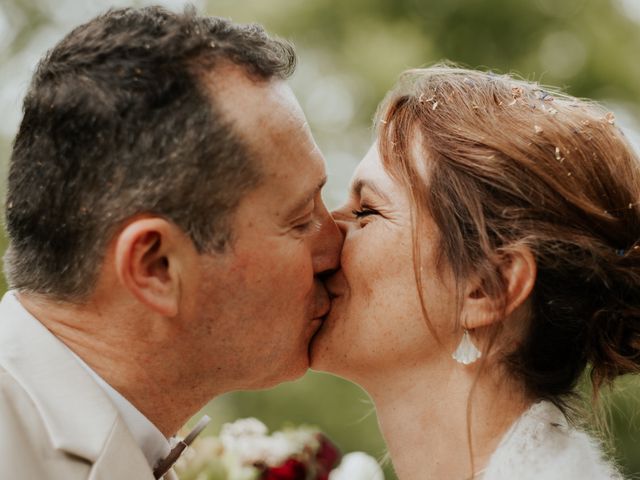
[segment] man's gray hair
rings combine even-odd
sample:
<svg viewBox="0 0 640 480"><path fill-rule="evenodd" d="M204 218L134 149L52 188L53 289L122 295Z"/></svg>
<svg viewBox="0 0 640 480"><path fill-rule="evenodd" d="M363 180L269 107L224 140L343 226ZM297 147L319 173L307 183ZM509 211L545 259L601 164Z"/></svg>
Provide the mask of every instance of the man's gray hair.
<svg viewBox="0 0 640 480"><path fill-rule="evenodd" d="M6 204L6 222L10 243L5 259L5 271L11 288L43 294L65 301L80 301L92 293L108 241L127 218L144 213L165 217L185 230L200 252L222 250L230 241L229 217L244 193L260 181L260 168L239 131L235 131L216 108L216 101L206 89L204 77L214 75L219 61L230 61L244 68L256 80L287 77L294 71L296 56L289 43L268 36L259 25L236 25L225 19L197 16L191 8L179 15L158 7L141 8L112 10L73 30L45 56L38 67L24 102L24 116L13 146Z"/></svg>

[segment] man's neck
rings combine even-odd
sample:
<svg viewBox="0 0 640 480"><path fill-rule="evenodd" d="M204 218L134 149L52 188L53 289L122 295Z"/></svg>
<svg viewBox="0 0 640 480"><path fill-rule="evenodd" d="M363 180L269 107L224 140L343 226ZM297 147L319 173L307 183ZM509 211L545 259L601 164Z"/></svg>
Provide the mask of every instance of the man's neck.
<svg viewBox="0 0 640 480"><path fill-rule="evenodd" d="M213 394L190 378L184 367L185 358L182 351L169 340L171 336L166 330L170 325L157 325L164 320L146 318L135 303L122 300L116 309L93 302L80 305L53 301L39 296L18 293L17 298L25 308L95 372L134 406L167 437L173 436L184 423L212 398Z"/></svg>

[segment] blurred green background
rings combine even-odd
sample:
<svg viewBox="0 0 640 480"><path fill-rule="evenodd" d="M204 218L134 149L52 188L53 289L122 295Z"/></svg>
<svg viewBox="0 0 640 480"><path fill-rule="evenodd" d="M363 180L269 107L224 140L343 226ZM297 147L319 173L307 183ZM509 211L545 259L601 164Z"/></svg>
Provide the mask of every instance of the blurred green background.
<svg viewBox="0 0 640 480"><path fill-rule="evenodd" d="M260 22L272 32L291 40L297 48L301 62L292 83L327 161L329 184L324 197L331 208L341 204L351 172L371 141L371 119L377 103L402 70L447 59L472 67L490 68L499 72L515 72L527 79L563 87L574 95L595 98L607 104L637 148L640 141L640 0L208 0L191 1L201 12L229 17L238 22ZM302 379L264 392L235 392L214 400L205 410L215 419L208 431L215 434L223 422L246 416L258 417L274 430L288 424L314 424L325 430L344 451L363 450L381 459L385 451L371 402L363 391L346 381L323 374L310 373ZM2 199L11 142L20 118L20 104L35 64L42 54L71 28L110 6L135 6L158 3L180 11L185 2L178 0L153 1L2 0L0 9L0 168L2 175ZM625 378L616 384L611 395L610 424L615 446L615 455L628 475L640 477L640 378ZM386 464L387 479L395 479L391 466ZM4 251L5 239L0 235L0 248Z"/></svg>

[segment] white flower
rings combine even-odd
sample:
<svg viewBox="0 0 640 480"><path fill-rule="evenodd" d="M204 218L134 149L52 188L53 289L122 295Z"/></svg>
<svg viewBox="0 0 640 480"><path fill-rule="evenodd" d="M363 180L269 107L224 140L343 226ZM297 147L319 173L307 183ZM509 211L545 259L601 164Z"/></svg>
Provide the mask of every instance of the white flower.
<svg viewBox="0 0 640 480"><path fill-rule="evenodd" d="M297 429L287 429L282 431L274 432L271 438L275 441L279 442L282 448L282 452L284 455L286 449L286 455L283 460L290 456L304 452L305 450L316 451L320 445L320 443L317 437L317 430L302 427ZM279 463L275 463L272 465L276 465Z"/></svg>
<svg viewBox="0 0 640 480"><path fill-rule="evenodd" d="M232 462L225 462L227 469L225 478L236 480L257 480L259 476L260 472L256 468L249 466L239 465L231 461Z"/></svg>
<svg viewBox="0 0 640 480"><path fill-rule="evenodd" d="M300 453L301 449L298 443L293 439L281 432L275 432L270 438L269 436L264 446L264 460L267 465L272 466L277 466L283 463L286 459L295 454Z"/></svg>
<svg viewBox="0 0 640 480"><path fill-rule="evenodd" d="M384 474L377 461L372 457L362 452L353 452L344 456L338 468L330 472L329 476L329 480L384 480Z"/></svg>
<svg viewBox="0 0 640 480"><path fill-rule="evenodd" d="M310 431L294 431L276 432L269 437L267 428L262 422L253 418L239 420L233 423L224 425L219 436L227 456L232 458L231 463L237 462L241 465L250 466L256 463L263 463L269 466L276 466L281 464L292 455L301 453L305 446L317 441Z"/></svg>
<svg viewBox="0 0 640 480"><path fill-rule="evenodd" d="M268 432L267 427L260 420L253 418L247 418L243 419L240 419L232 423L227 423L222 426L220 438L225 443L225 438L228 439L232 437L259 436L266 436Z"/></svg>

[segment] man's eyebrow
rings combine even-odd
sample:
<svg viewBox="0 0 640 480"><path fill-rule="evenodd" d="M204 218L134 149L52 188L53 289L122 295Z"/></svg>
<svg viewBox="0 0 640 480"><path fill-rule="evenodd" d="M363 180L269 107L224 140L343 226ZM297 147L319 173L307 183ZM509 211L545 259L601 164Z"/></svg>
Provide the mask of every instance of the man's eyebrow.
<svg viewBox="0 0 640 480"><path fill-rule="evenodd" d="M387 197L375 183L365 179L358 179L352 184L351 189L352 194L357 197L360 197L363 189L366 188L372 191L376 195L382 199L387 201Z"/></svg>
<svg viewBox="0 0 640 480"><path fill-rule="evenodd" d="M327 176L325 175L317 185L299 201L291 208L287 211L289 212L287 216L291 217L300 212L313 200L318 193L325 185L327 181Z"/></svg>

